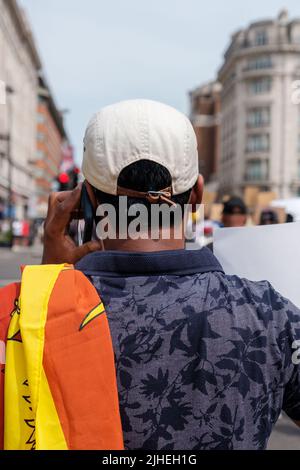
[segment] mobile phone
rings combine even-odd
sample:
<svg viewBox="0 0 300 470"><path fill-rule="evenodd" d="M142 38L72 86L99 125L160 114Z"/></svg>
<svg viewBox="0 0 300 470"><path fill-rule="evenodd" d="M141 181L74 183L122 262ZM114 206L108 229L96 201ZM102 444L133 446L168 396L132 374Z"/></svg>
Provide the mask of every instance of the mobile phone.
<svg viewBox="0 0 300 470"><path fill-rule="evenodd" d="M83 218L78 221L78 244L79 246L88 242L92 240L94 228L95 220L95 209L92 203L85 183L83 183L81 195L80 208L80 212Z"/></svg>

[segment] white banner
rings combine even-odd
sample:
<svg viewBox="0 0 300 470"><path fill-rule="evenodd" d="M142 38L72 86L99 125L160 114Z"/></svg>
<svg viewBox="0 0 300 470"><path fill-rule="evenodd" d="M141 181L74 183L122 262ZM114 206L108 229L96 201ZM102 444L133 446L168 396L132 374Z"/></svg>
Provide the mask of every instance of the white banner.
<svg viewBox="0 0 300 470"><path fill-rule="evenodd" d="M234 274L255 281L266 280L270 282L276 290L289 299L300 308L300 222L293 223L255 227L233 228L217 229L214 234L214 252L227 274Z"/></svg>

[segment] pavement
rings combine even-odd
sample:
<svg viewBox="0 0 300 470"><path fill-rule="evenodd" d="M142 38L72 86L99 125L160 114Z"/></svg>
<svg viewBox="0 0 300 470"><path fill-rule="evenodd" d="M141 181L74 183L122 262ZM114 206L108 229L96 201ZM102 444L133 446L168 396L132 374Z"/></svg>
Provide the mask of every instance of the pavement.
<svg viewBox="0 0 300 470"><path fill-rule="evenodd" d="M300 450L300 430L288 417L283 414L277 423L270 439L268 449L273 450Z"/></svg>
<svg viewBox="0 0 300 470"><path fill-rule="evenodd" d="M40 264L42 255L42 248L40 245L36 245L30 248L15 248L13 251L9 249L4 248L0 248L0 287L4 286L10 283L20 279L20 265L35 265Z"/></svg>
<svg viewBox="0 0 300 470"><path fill-rule="evenodd" d="M36 264L40 264L42 255L42 248L39 244L31 248L20 248L13 251L8 249L0 248L0 287L8 284L9 283L20 279L20 265ZM268 448L272 450L300 450L300 429L283 414L280 419L279 419L270 439Z"/></svg>

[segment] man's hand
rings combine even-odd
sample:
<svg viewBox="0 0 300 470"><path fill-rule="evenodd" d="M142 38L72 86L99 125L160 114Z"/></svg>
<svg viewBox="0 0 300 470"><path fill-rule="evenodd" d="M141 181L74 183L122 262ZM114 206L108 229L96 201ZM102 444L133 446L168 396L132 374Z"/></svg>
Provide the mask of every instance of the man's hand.
<svg viewBox="0 0 300 470"><path fill-rule="evenodd" d="M68 234L67 231L73 215L78 210L80 203L82 185L80 185L72 191L68 191L59 193L52 193L49 198L48 212L45 224L44 243L43 264L59 264L63 263L74 264L87 254L102 249L102 243L98 241L92 241L83 245L78 247Z"/></svg>

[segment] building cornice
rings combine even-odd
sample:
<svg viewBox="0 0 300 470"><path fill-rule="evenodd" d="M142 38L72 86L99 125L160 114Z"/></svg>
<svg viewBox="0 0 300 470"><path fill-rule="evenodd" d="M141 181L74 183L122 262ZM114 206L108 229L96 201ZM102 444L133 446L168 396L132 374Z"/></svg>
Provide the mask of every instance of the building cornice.
<svg viewBox="0 0 300 470"><path fill-rule="evenodd" d="M32 33L29 29L27 24L25 23L22 11L19 6L17 0L4 0L5 3L11 14L16 26L16 29L21 38L22 41L26 44L34 64L37 70L41 69L42 66L39 54L36 47Z"/></svg>
<svg viewBox="0 0 300 470"><path fill-rule="evenodd" d="M42 98L47 101L48 105L48 109L57 128L61 135L61 137L68 140L68 137L64 125L62 115L58 109L50 89L44 76L40 76L39 81L38 96Z"/></svg>
<svg viewBox="0 0 300 470"><path fill-rule="evenodd" d="M278 24L277 21L276 21L272 19L263 19L265 20L261 20L250 23L249 27L247 29L249 30L255 28L270 26L272 26Z"/></svg>
<svg viewBox="0 0 300 470"><path fill-rule="evenodd" d="M225 61L221 67L218 72L218 80L222 81L223 78L230 69L235 62L241 59L246 58L253 56L272 54L291 53L300 54L300 44L268 44L270 45L240 48L233 52L231 56Z"/></svg>
<svg viewBox="0 0 300 470"><path fill-rule="evenodd" d="M218 94L220 93L222 89L222 85L217 81L211 81L207 83L190 91L189 94L191 98L194 98L203 96L208 95Z"/></svg>
<svg viewBox="0 0 300 470"><path fill-rule="evenodd" d="M220 123L220 112L216 115L195 114L194 113L191 117L191 121L194 127L201 128L214 127L219 125Z"/></svg>

